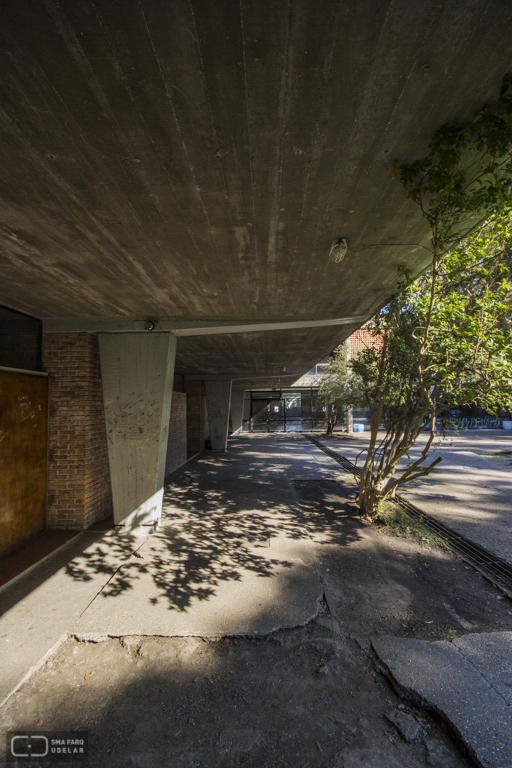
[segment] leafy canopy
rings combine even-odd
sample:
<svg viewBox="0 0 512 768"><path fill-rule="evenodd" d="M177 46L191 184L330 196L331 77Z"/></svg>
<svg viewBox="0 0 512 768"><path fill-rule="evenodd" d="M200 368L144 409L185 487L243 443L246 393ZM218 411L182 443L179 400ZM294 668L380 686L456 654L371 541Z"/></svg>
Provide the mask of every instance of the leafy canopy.
<svg viewBox="0 0 512 768"><path fill-rule="evenodd" d="M508 75L504 78L496 106L479 109L470 125L443 127L433 135L427 156L408 165L393 168L412 201L418 204L430 227L432 267L415 282L404 270L398 294L374 320L383 340L381 349L367 349L351 366L360 378L373 415L370 442L360 481L359 501L362 512L374 515L379 502L394 492L398 485L429 473L440 459L427 466L428 453L435 436L436 416L456 405L475 402L490 410L512 403L512 299L511 257L512 229L512 129L509 124L512 107L511 81ZM399 463L407 454L427 423L429 434L420 456L405 469ZM383 417L386 429L383 437L378 435Z"/></svg>
<svg viewBox="0 0 512 768"><path fill-rule="evenodd" d="M363 382L367 404L373 405L383 399L383 414L391 426L394 414L408 417L415 413L423 420L432 409L436 416L461 404L478 403L481 407L494 411L500 406L510 407L512 393L512 210L506 209L499 214L495 214L474 234L469 236L439 262L435 284L430 270L415 281L406 276L401 284L401 291L375 318L375 331L383 337L383 349L367 348L351 365Z"/></svg>
<svg viewBox="0 0 512 768"><path fill-rule="evenodd" d="M431 240L433 253L453 247L480 221L493 211L512 205L512 157L510 151L512 144L512 128L509 123L509 117L512 113L511 75L505 75L495 107L487 105L475 113L472 123L465 126L446 126L436 131L430 143L427 156L407 165L396 166L390 170L399 174L401 183L408 192L408 197L419 205L431 228Z"/></svg>
<svg viewBox="0 0 512 768"><path fill-rule="evenodd" d="M329 361L328 373L321 385L319 391L319 396L329 407L327 432L331 433L336 425L347 412L347 407L364 405L364 396L362 390L360 378L353 373L348 356L348 347L343 343L335 349Z"/></svg>

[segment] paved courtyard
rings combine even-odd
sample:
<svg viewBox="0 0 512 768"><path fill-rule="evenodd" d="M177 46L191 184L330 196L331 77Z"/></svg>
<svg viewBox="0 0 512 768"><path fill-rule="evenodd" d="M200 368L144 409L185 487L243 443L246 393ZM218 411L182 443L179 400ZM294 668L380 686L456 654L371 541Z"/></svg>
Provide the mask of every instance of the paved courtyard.
<svg viewBox="0 0 512 768"><path fill-rule="evenodd" d="M7 700L0 713L2 730L17 729L89 731L91 748L88 766L230 768L234 767L403 768L459 768L476 764L497 768L510 763L492 761L493 754L509 760L507 741L499 735L478 740L460 728L460 714L445 700L439 709L427 674L411 683L400 665L400 643L420 642L424 648L452 649L454 639L485 636L510 644L512 613L509 601L464 563L445 550L383 532L359 519L353 500L356 488L351 478L315 446L295 435L233 437L228 455L203 454L174 474L165 494L165 519L154 536L120 538L113 532L86 533L1 594L3 614L0 619L1 675ZM510 710L478 669L474 672L487 691L487 716L498 713L505 728Z"/></svg>
<svg viewBox="0 0 512 768"><path fill-rule="evenodd" d="M475 542L512 564L512 430L463 430L457 435L449 437L441 443L437 440L430 454L430 461L441 455L442 460L435 468L430 476L421 478L400 488L398 492L420 508ZM358 466L362 466L369 439L368 433L346 437L339 435L333 440L329 440L328 445L352 461L358 457ZM412 461L418 457L427 438L424 432L410 453Z"/></svg>

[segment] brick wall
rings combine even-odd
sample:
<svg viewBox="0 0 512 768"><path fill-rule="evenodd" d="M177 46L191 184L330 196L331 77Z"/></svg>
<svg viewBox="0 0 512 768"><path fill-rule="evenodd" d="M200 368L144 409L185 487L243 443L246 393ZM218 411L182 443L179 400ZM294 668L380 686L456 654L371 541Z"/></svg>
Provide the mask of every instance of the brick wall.
<svg viewBox="0 0 512 768"><path fill-rule="evenodd" d="M80 333L76 334L43 334L43 367L50 375L49 459L48 480L48 501L47 522L49 528L72 528L83 529L112 513L112 500L99 359L98 341L96 334Z"/></svg>
<svg viewBox="0 0 512 768"><path fill-rule="evenodd" d="M175 391L172 395L166 463L165 477L168 475L187 461L187 394Z"/></svg>
<svg viewBox="0 0 512 768"><path fill-rule="evenodd" d="M368 347L382 347L382 338L379 334L375 334L371 329L361 328L353 333L350 337L350 344L351 354L354 358L359 352Z"/></svg>

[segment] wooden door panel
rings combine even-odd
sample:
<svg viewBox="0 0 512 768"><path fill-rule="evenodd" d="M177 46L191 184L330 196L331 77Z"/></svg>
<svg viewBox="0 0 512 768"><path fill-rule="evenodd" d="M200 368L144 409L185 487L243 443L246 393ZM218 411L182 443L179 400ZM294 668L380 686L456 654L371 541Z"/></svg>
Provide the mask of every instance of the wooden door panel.
<svg viewBox="0 0 512 768"><path fill-rule="evenodd" d="M12 550L44 530L46 526L47 433L48 407L48 381L46 377L0 370L0 555Z"/></svg>

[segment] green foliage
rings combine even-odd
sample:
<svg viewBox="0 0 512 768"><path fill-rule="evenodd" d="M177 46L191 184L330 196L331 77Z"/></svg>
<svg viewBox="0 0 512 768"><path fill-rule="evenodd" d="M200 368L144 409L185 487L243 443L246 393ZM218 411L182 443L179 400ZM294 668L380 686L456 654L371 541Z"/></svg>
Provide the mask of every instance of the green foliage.
<svg viewBox="0 0 512 768"><path fill-rule="evenodd" d="M487 107L479 111L470 125L464 128L441 128L431 140L428 156L400 169L400 180L431 226L432 268L414 282L403 269L398 294L375 319L375 325L383 340L381 349L366 349L351 366L364 384L365 398L373 411L370 444L360 483L359 500L363 513L374 515L380 501L394 495L397 486L430 472L440 458L427 467L425 462L435 436L436 418L457 405L475 403L489 410L512 405L512 131L507 118L512 112L512 98L508 76L504 81L495 110ZM426 425L430 433L420 457L399 471L398 467ZM378 432L383 418L386 428L384 437L378 441Z"/></svg>
<svg viewBox="0 0 512 768"><path fill-rule="evenodd" d="M374 519L375 524L380 528L384 528L398 536L415 539L429 550L432 546L437 546L447 551L451 551L446 542L442 538L425 527L421 522L410 517L398 505L391 502L385 502L379 505L377 513Z"/></svg>
<svg viewBox="0 0 512 768"><path fill-rule="evenodd" d="M328 407L328 424L327 433L330 434L343 416L347 416L347 407L363 405L364 401L361 381L352 371L348 357L348 347L344 343L335 349L329 362L328 373L319 390L319 396Z"/></svg>
<svg viewBox="0 0 512 768"><path fill-rule="evenodd" d="M508 209L493 216L475 233L467 238L438 263L435 281L431 269L415 281L405 278L401 284L401 291L375 319L375 328L383 337L383 350L368 348L351 365L364 383L367 403L372 405L381 398L385 398L384 416L391 420L407 402L416 413L421 401L422 419L433 408L436 415L462 404L476 403L490 411L512 402L511 320L512 316L512 211Z"/></svg>
<svg viewBox="0 0 512 768"><path fill-rule="evenodd" d="M512 176L512 159L510 153L512 142L512 128L509 123L509 116L512 112L511 78L508 74L503 81L497 103L494 107L485 106L475 114L472 123L464 127L446 126L437 131L430 142L428 156L399 168L401 182L411 199L419 205L431 228L431 241L434 252L451 248L491 211L512 204L512 191L510 183Z"/></svg>

